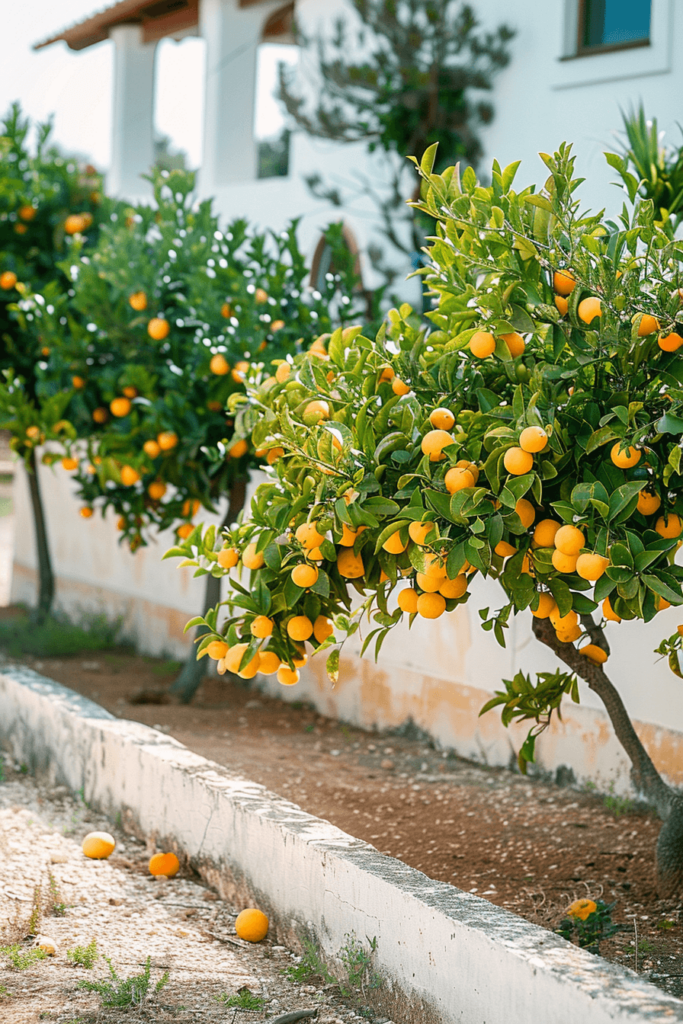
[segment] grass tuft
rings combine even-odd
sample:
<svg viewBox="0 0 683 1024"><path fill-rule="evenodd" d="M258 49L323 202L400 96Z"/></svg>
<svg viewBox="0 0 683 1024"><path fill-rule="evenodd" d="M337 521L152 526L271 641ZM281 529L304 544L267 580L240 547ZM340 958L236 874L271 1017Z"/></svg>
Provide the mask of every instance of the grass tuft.
<svg viewBox="0 0 683 1024"><path fill-rule="evenodd" d="M77 946L72 949L67 949L67 959L73 964L90 970L94 965L98 957L96 940L94 939L86 946Z"/></svg>
<svg viewBox="0 0 683 1024"><path fill-rule="evenodd" d="M126 1007L139 1005L147 999L150 993L151 979L151 957L148 956L142 973L128 978L119 978L110 958L104 957L109 969L110 977L107 981L94 981L82 980L78 982L77 987L83 990L97 993L101 996L103 1006L110 1007ZM155 994L161 991L169 980L169 971L165 971L161 978L157 981L152 990Z"/></svg>
<svg viewBox="0 0 683 1024"><path fill-rule="evenodd" d="M264 1007L265 1003L265 999L260 996L256 996L247 989L243 988L236 994L230 995L223 993L215 999L229 1008L258 1011Z"/></svg>
<svg viewBox="0 0 683 1024"><path fill-rule="evenodd" d="M111 649L117 646L116 642L121 626L119 621L109 622L104 615L84 616L80 623L73 623L66 616L55 614L39 625L32 622L27 612L0 621L0 647L11 657L30 655L38 657L53 657L75 655L90 651Z"/></svg>

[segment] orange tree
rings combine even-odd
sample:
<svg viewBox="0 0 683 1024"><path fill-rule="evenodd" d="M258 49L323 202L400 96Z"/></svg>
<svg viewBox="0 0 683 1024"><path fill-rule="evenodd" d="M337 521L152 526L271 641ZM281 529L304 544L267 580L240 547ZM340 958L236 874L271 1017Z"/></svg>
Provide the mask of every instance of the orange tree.
<svg viewBox="0 0 683 1024"><path fill-rule="evenodd" d="M51 122L36 126L35 152L28 146L29 121L21 116L19 105L15 103L0 124L0 372L0 425L12 433L12 446L22 457L26 464L34 518L39 572L38 616L49 613L54 594L54 580L35 461L35 447L58 427L65 401L61 396L43 404L37 393L38 368L49 352L30 319L17 320L12 311L25 293L40 292L49 281L56 293L64 293L70 285L57 266L69 250L70 238L78 236L85 248L94 242L102 210L101 179L94 169L62 154L50 141Z"/></svg>
<svg viewBox="0 0 683 1024"><path fill-rule="evenodd" d="M228 532L219 551L213 537L191 538L176 552L200 567L237 565L250 570L249 583L238 577L228 601L205 618L209 629L198 650L243 675L276 670L281 683L295 683L309 643L314 652L328 648L356 630L363 615L372 621L363 646L378 651L389 629L403 618L436 618L469 599L468 581L475 572L496 579L503 589L500 609L481 612L482 624L503 644L510 615L531 612L535 636L555 653L568 670L514 677L482 710L502 706L503 721L528 720L532 729L519 754L522 768L533 758L534 741L566 694L579 701L577 676L600 696L632 766L632 779L664 821L656 849L661 892L673 892L683 882L683 812L680 794L664 783L633 727L620 695L604 669L609 651L605 624L651 619L667 604L681 605L683 570L674 560L683 528L682 448L683 376L682 242L669 239L618 155L607 158L623 177L629 200L615 222L581 211L571 151L564 144L554 156L542 155L550 175L541 189L512 190L517 165L493 166L491 187L481 186L471 170L432 174L432 152L423 159L421 207L438 222L424 274L433 302L429 328L406 306L392 311L374 341L357 328L333 333L325 356L300 356L289 380L256 379L241 420L252 427L255 443L283 450L270 481L258 489L248 519ZM677 672L681 638L677 633L660 646ZM328 658L328 673L337 676L337 645Z"/></svg>
<svg viewBox="0 0 683 1024"><path fill-rule="evenodd" d="M176 528L181 539L194 534L193 518L201 507L216 512L216 500L228 495L223 526L235 520L243 505L249 468L259 462L244 431L235 430L233 417L226 417L226 403L236 393L244 393L244 379L254 359L282 358L329 325L329 306L343 281L332 277L327 295L307 290L305 261L297 245L295 223L282 233L258 234L240 219L222 231L209 201L193 202L193 175L179 170L154 174L155 204L114 212L93 252L69 258L73 294L45 306L36 295L26 301L50 350L40 374L39 393L45 400L67 394L61 445L45 457L73 474L83 518L113 510L123 537L133 550L145 543L151 529ZM173 689L187 700L196 691L202 666L192 657ZM207 574L206 609L220 600L220 578ZM346 303L338 301L342 318Z"/></svg>

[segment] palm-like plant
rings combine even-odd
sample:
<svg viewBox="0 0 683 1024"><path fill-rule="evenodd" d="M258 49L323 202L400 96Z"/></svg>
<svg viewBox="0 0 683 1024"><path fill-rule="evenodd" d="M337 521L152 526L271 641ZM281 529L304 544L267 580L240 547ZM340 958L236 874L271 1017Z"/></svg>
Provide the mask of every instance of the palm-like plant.
<svg viewBox="0 0 683 1024"><path fill-rule="evenodd" d="M682 217L683 205L683 142L679 147L662 145L657 119L647 120L642 104L637 111L633 110L627 114L622 111L622 115L627 142L624 148L624 155L637 174L640 184L640 193L644 198L651 199L672 236Z"/></svg>

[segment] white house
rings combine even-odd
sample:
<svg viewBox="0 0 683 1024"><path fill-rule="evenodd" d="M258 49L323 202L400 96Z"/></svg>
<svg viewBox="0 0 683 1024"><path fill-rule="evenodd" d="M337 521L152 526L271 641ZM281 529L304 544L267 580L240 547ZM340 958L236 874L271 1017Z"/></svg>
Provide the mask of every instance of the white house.
<svg viewBox="0 0 683 1024"><path fill-rule="evenodd" d="M199 34L206 44L206 98L201 193L214 196L223 216L246 215L275 229L293 215L303 215L303 244L312 255L332 211L310 197L301 175L318 170L327 177L352 164L368 168L361 147L346 148L293 136L289 176L258 179L254 122L256 53L263 40L288 40L294 12L309 31L348 6L344 0L266 0L125 0L40 44L63 40L77 50L110 38L115 48L114 147L108 187L118 195L133 199L140 195L141 177L152 161L154 52L160 38ZM601 152L615 147L621 111L639 103L677 140L683 70L675 60L683 45L683 4L678 0L479 0L475 9L484 26L506 22L516 29L510 65L497 77L493 95L496 117L484 134L486 156L507 163L522 157L519 182L544 179L537 151L550 151L565 139L576 143L579 173L589 178L582 193L590 206L617 208L622 201ZM533 641L527 616L513 624L505 651L479 629L478 607L498 601L484 585L465 608L434 622L422 622L410 633L399 629L385 644L378 664L344 651L340 684L333 690L315 661L291 699L310 698L322 710L366 726L393 727L411 719L439 741L462 754L494 764L506 763L521 734L503 731L495 712L478 721L478 709L509 674L552 667L553 658ZM132 556L118 547L113 523L94 519L77 526L77 508L64 477L40 468L51 513L49 523L61 604L67 607L96 606L124 615L129 631L149 653L186 651L182 628L187 615L196 614L201 599L197 581L158 558L172 538ZM673 632L681 614L670 608L648 625L636 624L620 635L612 624L613 654L609 666L651 755L670 779L683 784L683 706L680 681L651 653L661 638ZM542 767L571 766L579 778L627 787L627 763L597 699L583 687L581 707L569 707L565 718L542 737L537 749ZM18 533L14 567L13 598L31 600L36 583L32 538ZM371 219L345 210L347 223L362 251L373 231ZM16 507L18 522L30 517L25 481L19 476Z"/></svg>

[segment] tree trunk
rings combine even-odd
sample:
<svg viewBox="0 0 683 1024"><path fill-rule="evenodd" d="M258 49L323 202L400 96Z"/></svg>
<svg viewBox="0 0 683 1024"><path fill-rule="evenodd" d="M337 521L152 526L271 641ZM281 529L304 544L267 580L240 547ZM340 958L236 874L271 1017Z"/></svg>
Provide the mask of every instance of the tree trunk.
<svg viewBox="0 0 683 1024"><path fill-rule="evenodd" d="M178 698L182 704L190 704L205 674L205 659L196 660L196 642L192 646L181 672L172 684L169 692ZM246 482L243 478L234 482L229 495L229 505L220 527L221 531L230 523L235 521L244 506ZM210 574L206 576L203 616L220 601L221 579ZM205 627L198 625L195 635L195 642L207 632Z"/></svg>
<svg viewBox="0 0 683 1024"><path fill-rule="evenodd" d="M570 643L559 641L549 620L533 618L534 635L545 644L601 698L618 739L631 761L631 776L634 786L654 808L664 824L659 834L656 851L657 892L664 897L679 893L683 887L683 796L664 782L643 745L634 728L620 695L600 665L594 663L584 656ZM604 649L609 650L603 631L596 625L591 616L582 616L582 620L593 641Z"/></svg>
<svg viewBox="0 0 683 1024"><path fill-rule="evenodd" d="M39 586L37 607L32 611L31 620L37 624L42 624L50 614L54 598L55 584L50 554L45 517L38 476L38 468L35 453L35 449L31 449L29 457L28 474L29 487L34 520L39 582Z"/></svg>

